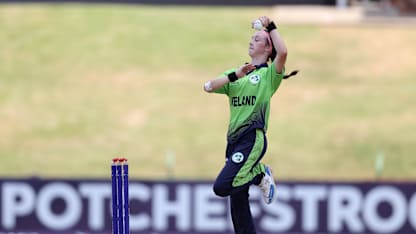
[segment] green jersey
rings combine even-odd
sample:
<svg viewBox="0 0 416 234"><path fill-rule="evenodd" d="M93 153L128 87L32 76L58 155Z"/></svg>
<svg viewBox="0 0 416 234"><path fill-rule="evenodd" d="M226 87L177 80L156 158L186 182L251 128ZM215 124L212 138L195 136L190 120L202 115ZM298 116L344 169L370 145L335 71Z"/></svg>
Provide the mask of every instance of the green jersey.
<svg viewBox="0 0 416 234"><path fill-rule="evenodd" d="M216 93L226 94L229 98L230 116L229 126L227 136L227 141L230 143L235 143L241 136L254 129L260 129L267 130L268 121L270 109L270 102L271 98L278 88L284 75L284 70L279 75L276 71L274 62L269 67L265 64L243 77L234 82L231 82L214 91ZM228 74L237 70L236 68L224 72L221 76L227 76Z"/></svg>

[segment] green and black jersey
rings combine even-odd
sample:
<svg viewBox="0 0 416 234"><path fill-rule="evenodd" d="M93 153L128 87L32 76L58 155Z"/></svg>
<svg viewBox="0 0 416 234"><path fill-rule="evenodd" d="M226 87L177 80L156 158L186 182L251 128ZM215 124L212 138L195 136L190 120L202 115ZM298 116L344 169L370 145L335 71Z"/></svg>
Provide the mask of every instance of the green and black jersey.
<svg viewBox="0 0 416 234"><path fill-rule="evenodd" d="M229 83L214 91L216 93L226 94L229 98L230 112L230 119L227 137L228 143L234 143L244 134L253 129L260 129L267 130L268 121L270 109L270 99L279 87L284 75L284 70L279 75L276 71L274 62L272 65L260 67L243 77L234 82ZM236 68L225 71L221 76L227 76L228 74L237 70Z"/></svg>

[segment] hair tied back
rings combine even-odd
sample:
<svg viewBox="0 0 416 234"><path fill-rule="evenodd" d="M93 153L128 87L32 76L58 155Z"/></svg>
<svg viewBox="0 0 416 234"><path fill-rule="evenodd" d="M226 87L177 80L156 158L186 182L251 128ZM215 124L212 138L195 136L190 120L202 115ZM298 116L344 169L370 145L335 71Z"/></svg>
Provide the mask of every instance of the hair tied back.
<svg viewBox="0 0 416 234"><path fill-rule="evenodd" d="M292 71L292 72L288 74L283 76L283 79L287 79L291 77L292 76L298 75L296 74L300 71L299 70L296 70Z"/></svg>

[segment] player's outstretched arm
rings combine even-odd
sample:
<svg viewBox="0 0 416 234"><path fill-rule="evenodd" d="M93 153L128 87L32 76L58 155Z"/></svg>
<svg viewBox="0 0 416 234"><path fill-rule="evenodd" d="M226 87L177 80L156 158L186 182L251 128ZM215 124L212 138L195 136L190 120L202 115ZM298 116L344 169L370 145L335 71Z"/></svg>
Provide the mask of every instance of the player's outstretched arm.
<svg viewBox="0 0 416 234"><path fill-rule="evenodd" d="M247 73L255 69L255 66L251 64L245 64L238 68L236 72L233 72L226 76L219 77L219 78L207 81L204 85L204 91L211 93L229 83L229 82L233 82L238 79L245 76Z"/></svg>
<svg viewBox="0 0 416 234"><path fill-rule="evenodd" d="M204 87L204 91L211 93L212 92L220 88L226 84L230 82L228 77L227 76L223 76L213 80L208 80L210 81L205 82Z"/></svg>

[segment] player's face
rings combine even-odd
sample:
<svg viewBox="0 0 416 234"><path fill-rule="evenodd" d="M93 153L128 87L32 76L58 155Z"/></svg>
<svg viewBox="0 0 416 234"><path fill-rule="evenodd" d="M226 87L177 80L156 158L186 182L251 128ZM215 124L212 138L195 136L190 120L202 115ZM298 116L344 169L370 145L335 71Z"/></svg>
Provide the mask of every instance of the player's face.
<svg viewBox="0 0 416 234"><path fill-rule="evenodd" d="M268 44L267 35L265 32L259 31L255 33L254 33L249 44L249 54L252 58L253 57L260 55L268 54L270 46Z"/></svg>

